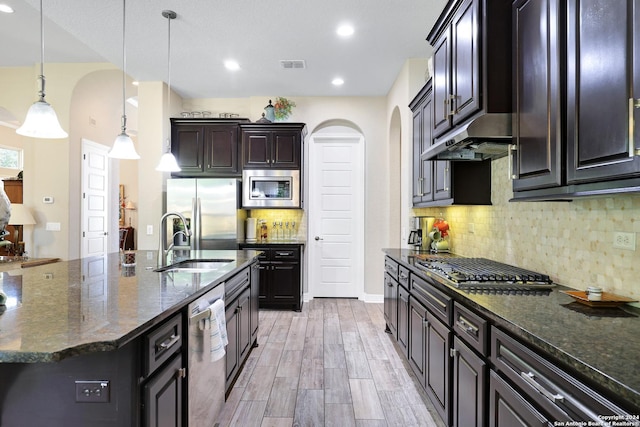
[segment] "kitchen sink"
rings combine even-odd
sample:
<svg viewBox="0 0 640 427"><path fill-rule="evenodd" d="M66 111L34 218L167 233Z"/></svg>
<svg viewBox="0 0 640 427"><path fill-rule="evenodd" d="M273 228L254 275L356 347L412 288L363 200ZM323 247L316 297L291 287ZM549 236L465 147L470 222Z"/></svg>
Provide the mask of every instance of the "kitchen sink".
<svg viewBox="0 0 640 427"><path fill-rule="evenodd" d="M196 273L202 273L214 271L234 261L233 260L223 259L191 259L155 269L156 272L173 272Z"/></svg>

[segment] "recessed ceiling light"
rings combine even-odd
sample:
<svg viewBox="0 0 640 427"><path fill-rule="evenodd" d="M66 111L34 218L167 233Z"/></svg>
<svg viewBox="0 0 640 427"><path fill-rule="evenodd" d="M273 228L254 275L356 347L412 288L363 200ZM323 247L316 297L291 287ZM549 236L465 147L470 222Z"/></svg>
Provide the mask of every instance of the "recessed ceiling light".
<svg viewBox="0 0 640 427"><path fill-rule="evenodd" d="M341 25L337 28L336 33L341 37L348 37L354 34L354 28L352 25L348 24L345 24Z"/></svg>
<svg viewBox="0 0 640 427"><path fill-rule="evenodd" d="M344 80L341 78L337 77L332 80L332 84L336 86L340 86L344 84Z"/></svg>
<svg viewBox="0 0 640 427"><path fill-rule="evenodd" d="M234 60L227 60L224 63L226 69L233 71L239 70L240 68L239 64Z"/></svg>
<svg viewBox="0 0 640 427"><path fill-rule="evenodd" d="M4 4L0 4L0 12L7 13L14 13L14 9L8 5Z"/></svg>

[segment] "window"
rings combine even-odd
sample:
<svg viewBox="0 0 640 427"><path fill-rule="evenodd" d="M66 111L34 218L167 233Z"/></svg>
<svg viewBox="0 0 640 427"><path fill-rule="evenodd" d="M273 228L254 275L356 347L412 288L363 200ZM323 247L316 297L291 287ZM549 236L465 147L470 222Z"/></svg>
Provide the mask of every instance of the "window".
<svg viewBox="0 0 640 427"><path fill-rule="evenodd" d="M23 150L18 148L6 147L0 146L0 168L13 169L18 170L22 170L23 166Z"/></svg>

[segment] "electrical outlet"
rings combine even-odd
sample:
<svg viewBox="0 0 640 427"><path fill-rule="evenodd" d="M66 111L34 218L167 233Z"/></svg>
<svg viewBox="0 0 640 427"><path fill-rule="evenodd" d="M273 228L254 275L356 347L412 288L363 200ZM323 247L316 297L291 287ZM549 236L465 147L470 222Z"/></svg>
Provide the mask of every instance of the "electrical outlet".
<svg viewBox="0 0 640 427"><path fill-rule="evenodd" d="M636 237L635 233L618 232L614 232L614 236L613 247L615 248L627 250L635 251L636 247Z"/></svg>
<svg viewBox="0 0 640 427"><path fill-rule="evenodd" d="M76 396L76 402L101 403L108 403L110 400L110 383L108 380L88 381L75 380Z"/></svg>
<svg viewBox="0 0 640 427"><path fill-rule="evenodd" d="M147 227L146 234L149 235L153 235L153 225L147 225Z"/></svg>
<svg viewBox="0 0 640 427"><path fill-rule="evenodd" d="M468 231L470 234L474 234L475 232L475 224L473 223L469 223L468 226Z"/></svg>

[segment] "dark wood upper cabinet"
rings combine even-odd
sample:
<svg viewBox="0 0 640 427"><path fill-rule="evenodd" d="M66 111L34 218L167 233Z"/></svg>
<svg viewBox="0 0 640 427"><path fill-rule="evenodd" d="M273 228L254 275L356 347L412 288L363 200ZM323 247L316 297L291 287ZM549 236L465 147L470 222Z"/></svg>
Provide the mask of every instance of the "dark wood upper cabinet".
<svg viewBox="0 0 640 427"><path fill-rule="evenodd" d="M171 174L175 177L220 177L241 176L241 169L239 160L241 147L239 138L238 123L249 120L245 119L230 120L210 119L176 119L171 119L172 129L171 150L182 170Z"/></svg>
<svg viewBox="0 0 640 427"><path fill-rule="evenodd" d="M568 0L567 5L567 155L567 183L574 183L612 179L620 177L637 175L640 170L640 157L635 153L640 144L638 127L633 125L640 117L638 99L640 92L640 36L640 11L636 0L624 0L605 2L594 0Z"/></svg>
<svg viewBox="0 0 640 427"><path fill-rule="evenodd" d="M514 1L513 14L514 65L513 70L515 92L513 101L516 121L514 132L516 147L512 163L514 200L553 200L636 191L640 183L639 132L635 124L639 117L640 101L635 94L640 93L640 33L638 29L640 10L633 0L606 2L595 0L571 0L564 2L557 0Z"/></svg>
<svg viewBox="0 0 640 427"><path fill-rule="evenodd" d="M457 204L468 204L491 205L491 162L453 162L446 160L431 161L421 159L421 153L433 143L433 130L432 125L434 118L433 95L431 82L429 80L409 105L413 113L413 194L412 201L414 207L443 206Z"/></svg>
<svg viewBox="0 0 640 427"><path fill-rule="evenodd" d="M297 169L301 168L302 145L305 128L304 124L297 123L272 124L241 124L242 158L242 169L267 169L271 168L282 169Z"/></svg>
<svg viewBox="0 0 640 427"><path fill-rule="evenodd" d="M558 38L558 31L562 18L558 0L516 0L513 5L512 15L513 29L513 40L518 42L513 57L513 109L514 113L513 134L516 154L513 158L513 191L561 185L564 173L564 160L562 147L561 58L562 47Z"/></svg>
<svg viewBox="0 0 640 427"><path fill-rule="evenodd" d="M455 125L463 122L479 111L490 113L511 113L511 34L511 1L499 0L451 0L447 4L427 38L433 49L433 137L438 137Z"/></svg>
<svg viewBox="0 0 640 427"><path fill-rule="evenodd" d="M422 89L409 105L413 113L413 194L412 199L414 207L426 202L431 202L433 199L433 168L434 162L421 159L421 155L424 150L432 144L433 100L430 80Z"/></svg>

